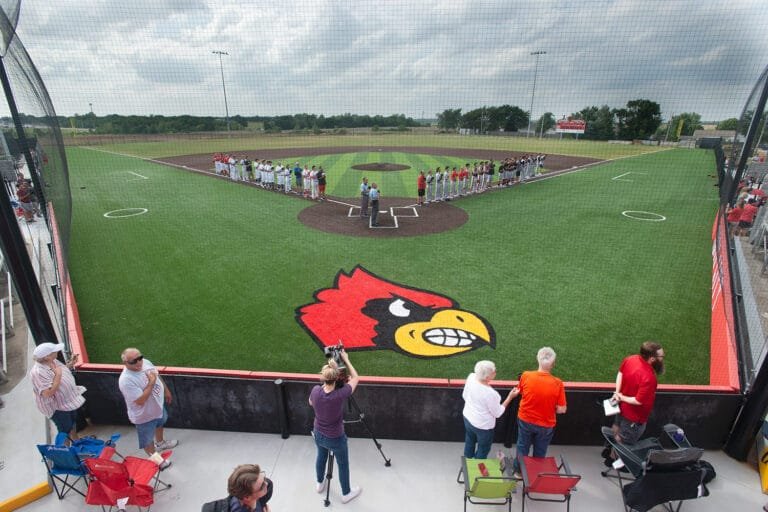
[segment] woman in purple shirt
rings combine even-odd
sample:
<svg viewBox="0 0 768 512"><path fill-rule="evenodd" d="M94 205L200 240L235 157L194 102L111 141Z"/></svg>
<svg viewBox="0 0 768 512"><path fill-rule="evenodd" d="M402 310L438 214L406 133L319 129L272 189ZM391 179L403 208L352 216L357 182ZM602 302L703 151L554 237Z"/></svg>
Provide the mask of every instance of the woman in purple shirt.
<svg viewBox="0 0 768 512"><path fill-rule="evenodd" d="M339 377L338 365L331 358L321 371L321 378L322 384L314 387L311 392L308 403L313 407L315 414L313 436L317 446L316 473L317 482L316 489L318 493L324 492L328 481L324 478L329 451L332 451L336 459L342 493L342 502L347 503L357 497L363 490L359 487L350 487L349 476L349 462L347 438L344 432L343 419L343 411L347 398L351 396L359 382L359 375L350 362L347 353L342 349L340 354L349 375L349 380L340 387L336 387Z"/></svg>

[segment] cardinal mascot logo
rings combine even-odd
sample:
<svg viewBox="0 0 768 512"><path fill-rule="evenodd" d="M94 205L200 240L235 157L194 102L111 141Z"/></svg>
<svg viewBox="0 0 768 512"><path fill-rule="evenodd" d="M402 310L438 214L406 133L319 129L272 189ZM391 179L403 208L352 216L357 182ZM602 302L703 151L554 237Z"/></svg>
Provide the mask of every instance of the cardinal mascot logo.
<svg viewBox="0 0 768 512"><path fill-rule="evenodd" d="M322 349L343 342L346 351L363 350L390 349L412 357L423 358L445 357L460 354L482 347L495 348L495 334L491 325L484 319L475 313L460 309L454 300L431 292L401 285L381 278L357 265L349 275L339 270L333 287L319 290L314 294L315 302L296 308L296 319Z"/></svg>

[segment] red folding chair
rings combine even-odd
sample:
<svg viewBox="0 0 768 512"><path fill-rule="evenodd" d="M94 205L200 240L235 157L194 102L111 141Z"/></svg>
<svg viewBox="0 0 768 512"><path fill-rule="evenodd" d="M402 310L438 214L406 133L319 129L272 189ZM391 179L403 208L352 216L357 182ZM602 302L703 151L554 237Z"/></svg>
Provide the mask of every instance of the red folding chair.
<svg viewBox="0 0 768 512"><path fill-rule="evenodd" d="M115 507L121 509L128 505L149 508L154 501L154 493L172 487L159 479L159 466L151 460L130 456L119 462L103 458L87 459L85 464L90 474L91 479L86 497L86 503L92 505L100 505L102 509ZM167 458L171 452L165 452L162 457Z"/></svg>
<svg viewBox="0 0 768 512"><path fill-rule="evenodd" d="M560 457L561 462L559 466L554 457L542 457L542 458L523 456L520 461L521 472L523 479L523 499L522 510L525 511L525 501L526 497L531 500L566 503L566 508L569 512L570 498L582 476L571 473L568 465L564 458Z"/></svg>

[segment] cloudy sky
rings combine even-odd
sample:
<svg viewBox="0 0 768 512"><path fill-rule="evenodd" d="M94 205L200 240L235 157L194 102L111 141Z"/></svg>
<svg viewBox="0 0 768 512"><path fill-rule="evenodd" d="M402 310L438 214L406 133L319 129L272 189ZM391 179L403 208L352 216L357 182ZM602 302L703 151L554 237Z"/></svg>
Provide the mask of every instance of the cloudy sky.
<svg viewBox="0 0 768 512"><path fill-rule="evenodd" d="M44 80L58 114L87 113L91 103L96 114L225 115L219 60L212 50L227 51L222 60L230 115L273 115L305 112L330 115L344 112L429 117L448 108L474 109L486 105L513 104L529 110L535 77L534 117L548 110L559 117L591 105L624 106L629 99L645 98L660 102L665 117L683 111L700 113L706 121L738 116L762 69L768 64L768 11L763 0L439 0L276 0L231 2L222 0L24 0L17 31ZM534 51L542 51L537 72Z"/></svg>

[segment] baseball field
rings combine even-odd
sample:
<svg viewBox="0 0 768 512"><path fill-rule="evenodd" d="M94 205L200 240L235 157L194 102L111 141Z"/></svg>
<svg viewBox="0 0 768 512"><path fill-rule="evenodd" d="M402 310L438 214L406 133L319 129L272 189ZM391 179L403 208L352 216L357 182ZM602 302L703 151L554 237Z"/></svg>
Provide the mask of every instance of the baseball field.
<svg viewBox="0 0 768 512"><path fill-rule="evenodd" d="M711 261L711 228L717 203L712 152L590 142L478 137L384 135L367 137L257 137L250 139L188 140L183 139L68 148L73 214L69 266L91 362L118 362L121 349L135 345L158 365L313 373L322 362L322 347L342 339L363 375L464 378L478 359L494 359L504 380L535 366L535 350L547 344L558 352L557 375L569 381L611 381L620 360L646 339L660 340L668 353L665 383L708 383ZM420 169L530 153L547 153L547 178L424 207L415 207L416 175ZM329 201L320 203L213 176L211 157L216 151L323 166L327 173ZM363 174L381 185L382 229L372 229L358 215L358 187ZM403 171L362 172L351 166L368 163L391 163L409 167Z"/></svg>

